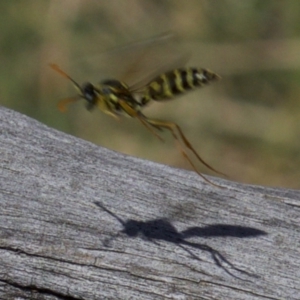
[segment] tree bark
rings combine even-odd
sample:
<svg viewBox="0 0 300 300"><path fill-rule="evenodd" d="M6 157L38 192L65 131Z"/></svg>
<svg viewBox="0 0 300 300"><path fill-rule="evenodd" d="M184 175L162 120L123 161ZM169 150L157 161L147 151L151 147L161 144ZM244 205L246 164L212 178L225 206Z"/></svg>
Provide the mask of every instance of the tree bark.
<svg viewBox="0 0 300 300"><path fill-rule="evenodd" d="M211 177L208 178L225 188L220 188L209 185L193 172L181 170L128 156L108 150L50 128L21 114L4 108L0 108L0 283L0 299L7 299L296 299L300 299L300 192L295 190L274 189L241 184Z"/></svg>

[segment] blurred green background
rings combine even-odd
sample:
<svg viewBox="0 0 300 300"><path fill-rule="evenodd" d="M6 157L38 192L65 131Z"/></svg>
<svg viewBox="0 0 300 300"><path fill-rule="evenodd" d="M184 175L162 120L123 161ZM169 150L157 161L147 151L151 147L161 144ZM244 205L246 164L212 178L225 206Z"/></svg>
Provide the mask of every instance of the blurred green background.
<svg viewBox="0 0 300 300"><path fill-rule="evenodd" d="M300 189L300 1L296 0L192 0L186 1L156 0L61 0L23 0L0 1L0 47L1 105L14 109L53 127L105 147L135 156L182 168L189 167L179 153L168 133L164 134L167 142L161 143L134 119L123 119L119 122L97 111L87 112L83 102L74 103L64 115L57 110L57 102L61 99L75 94L71 83L49 68L48 63L56 63L80 83L91 80L102 80L112 73L116 78L128 67L128 53L123 57L122 51L116 51L110 56L110 50L131 43L147 39L172 30L178 37L178 52L192 53L187 65L209 68L222 76L222 80L202 89L186 94L173 101L153 104L143 112L148 116L177 122L202 157L215 168L229 175L230 179L247 183ZM164 52L158 49L148 61L169 60L170 50ZM199 171L210 174L203 166L198 163Z"/></svg>

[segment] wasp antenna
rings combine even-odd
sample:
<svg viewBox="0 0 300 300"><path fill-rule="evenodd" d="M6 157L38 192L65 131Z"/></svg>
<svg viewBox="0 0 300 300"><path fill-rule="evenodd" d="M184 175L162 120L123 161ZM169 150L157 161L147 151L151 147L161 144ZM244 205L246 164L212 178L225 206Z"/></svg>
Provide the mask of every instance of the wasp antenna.
<svg viewBox="0 0 300 300"><path fill-rule="evenodd" d="M65 72L61 69L60 68L57 64L51 63L48 65L54 70L60 74L62 76L70 80L81 93L81 88L79 84Z"/></svg>
<svg viewBox="0 0 300 300"><path fill-rule="evenodd" d="M57 64L51 63L48 65L54 70L60 74L64 77L69 79L72 80L73 80L71 77L62 70L60 68Z"/></svg>
<svg viewBox="0 0 300 300"><path fill-rule="evenodd" d="M57 105L58 108L60 112L66 112L67 110L67 106L71 103L72 103L78 100L80 98L76 97L71 97L73 98L68 98L60 100Z"/></svg>

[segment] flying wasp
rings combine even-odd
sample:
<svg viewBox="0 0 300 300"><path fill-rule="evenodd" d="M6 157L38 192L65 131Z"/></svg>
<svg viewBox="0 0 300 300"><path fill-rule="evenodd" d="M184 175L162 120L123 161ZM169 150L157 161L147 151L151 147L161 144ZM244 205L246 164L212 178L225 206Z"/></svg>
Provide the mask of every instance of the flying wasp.
<svg viewBox="0 0 300 300"><path fill-rule="evenodd" d="M163 140L158 131L168 130L172 135L179 148L181 153L197 174L207 182L215 186L221 187L212 182L199 172L185 150L189 149L201 163L211 170L219 174L223 174L212 167L202 159L185 136L181 128L176 123L167 121L149 118L142 113L142 109L152 101L163 101L172 99L188 91L208 84L219 79L220 76L206 69L196 68L178 68L163 73L149 80L143 87L138 89L128 85L125 82L113 79L105 80L96 85L89 83L85 83L81 86L56 64L50 64L50 67L64 77L70 80L79 94L77 96L61 100L58 104L59 111L65 112L67 105L79 99L84 99L87 103L87 109L91 110L97 107L103 112L117 119L122 115L138 119L151 133L161 140Z"/></svg>

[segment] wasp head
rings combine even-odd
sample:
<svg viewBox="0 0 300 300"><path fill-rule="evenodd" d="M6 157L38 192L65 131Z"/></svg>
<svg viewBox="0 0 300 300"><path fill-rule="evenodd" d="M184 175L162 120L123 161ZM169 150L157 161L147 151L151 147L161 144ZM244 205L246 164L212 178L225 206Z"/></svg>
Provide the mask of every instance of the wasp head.
<svg viewBox="0 0 300 300"><path fill-rule="evenodd" d="M81 97L83 97L87 102L87 109L89 110L93 109L96 103L97 95L95 89L95 87L90 83L84 83L81 89Z"/></svg>

